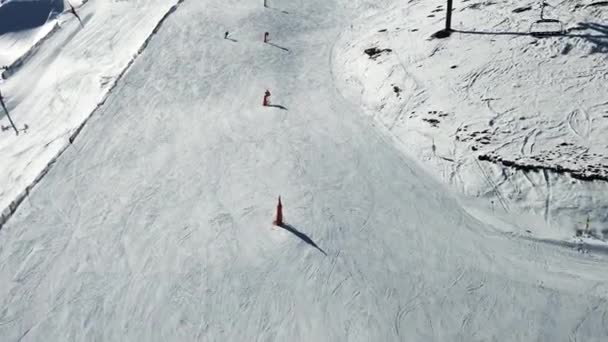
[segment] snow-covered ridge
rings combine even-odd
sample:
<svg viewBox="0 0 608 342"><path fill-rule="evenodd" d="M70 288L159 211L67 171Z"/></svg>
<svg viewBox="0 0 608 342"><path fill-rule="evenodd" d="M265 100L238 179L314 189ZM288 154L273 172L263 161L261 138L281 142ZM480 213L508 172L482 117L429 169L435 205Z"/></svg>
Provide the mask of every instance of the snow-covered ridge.
<svg viewBox="0 0 608 342"><path fill-rule="evenodd" d="M36 35L33 39L34 44L26 48L21 50L21 52L13 54L9 57L10 63L3 65L0 74L0 82L7 79L19 69L29 58L33 56L44 43L48 39L58 30L60 29L60 25L56 22L52 22L44 25L44 26Z"/></svg>
<svg viewBox="0 0 608 342"><path fill-rule="evenodd" d="M559 24L536 23L540 18L540 3L527 1L503 2L456 1L453 19L454 34L446 40L430 40L430 36L444 26L445 6L440 3L415 1L390 8L376 16L355 23L350 32L344 34L337 46L333 63L345 88L345 96L358 102L393 136L404 151L434 169L437 176L465 194L484 198L488 209L531 214L545 221L527 229L542 236L569 238L589 219L597 237L608 238L608 231L604 231L608 222L608 108L608 7L589 1L567 1L545 8L544 18L558 19L563 23L564 34L542 38L529 34L530 27L545 30L559 29Z"/></svg>

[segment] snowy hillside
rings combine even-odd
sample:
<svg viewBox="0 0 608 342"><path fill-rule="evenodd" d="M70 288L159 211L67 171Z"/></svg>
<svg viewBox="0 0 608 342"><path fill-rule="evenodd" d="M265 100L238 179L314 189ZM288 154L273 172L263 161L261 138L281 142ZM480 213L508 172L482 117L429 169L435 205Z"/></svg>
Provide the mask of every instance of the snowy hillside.
<svg viewBox="0 0 608 342"><path fill-rule="evenodd" d="M64 13L40 27L24 31L12 26L16 31L0 35L0 54L6 51L8 69L2 73L4 80L0 79L0 87L7 106L18 127L24 134L16 136L3 112L0 117L0 159L2 163L0 170L0 225L7 219L29 190L31 184L46 172L47 166L67 146L82 124L105 98L119 77L133 60L160 20L178 0L129 1L91 0L77 9L80 21L66 9ZM9 4L0 6L0 16L5 6ZM73 1L74 7L83 2Z"/></svg>
<svg viewBox="0 0 608 342"><path fill-rule="evenodd" d="M355 22L351 29L342 34L336 46L333 62L337 71L337 81L345 85L345 95L362 106L393 136L404 151L419 160L454 189L467 195L484 198L479 204L512 222L511 217L529 213L515 231L523 233L527 230L542 237L571 238L577 229L584 229L588 217L594 235L599 239L608 239L608 92L608 9L605 2L569 1L546 5L544 18L558 19L561 23L536 23L540 18L541 2L539 1L457 2L453 17L455 33L446 40L428 38L444 26L445 5L440 2L423 2L403 3ZM539 37L529 33L563 29L564 33L555 36Z"/></svg>
<svg viewBox="0 0 608 342"><path fill-rule="evenodd" d="M1 74L37 43L39 42L55 28L57 23L55 19L64 10L64 2L60 0L21 1L23 0L4 0L0 2L0 74Z"/></svg>
<svg viewBox="0 0 608 342"><path fill-rule="evenodd" d="M461 187L484 190L465 169L476 160L469 146L454 144L462 154L445 151L450 137L438 133L457 119L488 121L481 113L455 114L457 108L487 109L474 103L483 91L467 74L490 63L480 54L476 62L463 54L440 71L426 51L447 60L450 46L456 52L465 46L458 34L445 41L425 41L440 23L438 14L422 36L397 36L391 23L408 21L407 33L427 17L416 12L429 4L391 0L268 0L269 8L250 0L184 0L174 5L168 2L91 0L79 9L84 25L69 19L1 87L17 125L27 124L32 128L16 137L10 130L0 134L2 197L5 201L45 171L0 229L0 335L3 341L580 341L604 341L608 335L608 255L600 249L585 253L566 242L549 243L499 230L530 222L505 194L506 214L482 205L441 184L442 162L419 159L431 145L429 157L462 160ZM384 126L400 107L417 115L387 130ZM283 200L284 226L272 225L279 194ZM510 112L496 118L491 126L504 128ZM374 47L386 50L373 59L362 51ZM482 47L493 43L476 35L468 39ZM491 154L492 140L473 152ZM491 182L490 162L478 161ZM266 89L271 93L269 106L261 106ZM460 88L470 89L470 98L457 96ZM494 84L478 71L489 92ZM468 76L470 85L450 81ZM495 110L503 110L501 100L492 100ZM416 137L404 138L406 132L420 131ZM603 95L585 94L593 102ZM458 99L452 108L447 94ZM61 151L50 167L44 166ZM261 42L267 31L271 41Z"/></svg>

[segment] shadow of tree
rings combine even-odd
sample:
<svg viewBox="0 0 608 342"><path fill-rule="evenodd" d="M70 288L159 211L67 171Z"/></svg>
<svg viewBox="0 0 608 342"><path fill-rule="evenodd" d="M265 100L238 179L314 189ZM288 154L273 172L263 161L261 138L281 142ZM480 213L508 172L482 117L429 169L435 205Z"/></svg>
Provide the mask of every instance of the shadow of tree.
<svg viewBox="0 0 608 342"><path fill-rule="evenodd" d="M46 0L44 1L11 1L0 6L0 35L11 32L16 32L34 28L43 25L49 19L64 11L64 4L62 0Z"/></svg>
<svg viewBox="0 0 608 342"><path fill-rule="evenodd" d="M582 22L584 23L579 23L577 27L571 28L563 32L553 32L541 34L531 32L511 31L491 31L465 30L457 29L452 32L463 34L480 35L507 36L530 36L538 38L558 37L571 38L577 38L584 39L594 44L595 46L591 53L608 53L608 25L590 22ZM584 31L588 33L573 33L578 31Z"/></svg>
<svg viewBox="0 0 608 342"><path fill-rule="evenodd" d="M318 250L326 256L327 256L327 253L316 244L310 237L303 233L299 231L294 227L288 224L282 223L284 224L278 225L278 226L292 233L305 242Z"/></svg>
<svg viewBox="0 0 608 342"><path fill-rule="evenodd" d="M584 38L596 45L592 52L608 53L608 25L605 25L597 23L579 23L579 27L600 33L600 34L591 35Z"/></svg>

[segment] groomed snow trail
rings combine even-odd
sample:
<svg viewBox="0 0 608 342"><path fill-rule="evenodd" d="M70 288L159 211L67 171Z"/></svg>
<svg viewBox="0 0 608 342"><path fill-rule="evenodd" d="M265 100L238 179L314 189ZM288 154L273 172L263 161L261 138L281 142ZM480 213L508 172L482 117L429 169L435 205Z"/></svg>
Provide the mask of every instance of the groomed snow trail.
<svg viewBox="0 0 608 342"><path fill-rule="evenodd" d="M458 201L383 138L364 115L341 98L334 86L330 65L333 42L353 18L342 1L271 1L273 8L264 10L256 1L186 1L165 24L101 109L91 120L72 149L66 152L0 233L0 331L3 341L75 340L130 341L400 341L563 341L567 340L602 341L608 336L606 294L608 290L606 258L497 234L466 214ZM286 230L270 226L276 197L283 195L285 220L324 250L327 256ZM261 107L261 97L266 88L273 92L272 102L287 109ZM270 32L273 45L260 43L264 31ZM237 42L221 39L227 29Z"/></svg>

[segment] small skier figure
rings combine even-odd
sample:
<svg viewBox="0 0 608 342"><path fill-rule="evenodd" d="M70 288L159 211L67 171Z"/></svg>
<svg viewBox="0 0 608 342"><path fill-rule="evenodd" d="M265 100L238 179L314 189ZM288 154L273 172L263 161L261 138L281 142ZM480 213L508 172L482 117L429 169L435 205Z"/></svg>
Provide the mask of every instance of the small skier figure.
<svg viewBox="0 0 608 342"><path fill-rule="evenodd" d="M228 39L229 33L227 30L225 33L224 39Z"/></svg>
<svg viewBox="0 0 608 342"><path fill-rule="evenodd" d="M264 7L267 8L268 7L267 4L267 0L264 0Z"/></svg>
<svg viewBox="0 0 608 342"><path fill-rule="evenodd" d="M271 95L272 94L268 91L270 90L266 90L264 95L263 102L263 106L268 106L270 103L269 99Z"/></svg>
<svg viewBox="0 0 608 342"><path fill-rule="evenodd" d="M269 40L269 32L265 32L264 35L264 43L267 43Z"/></svg>

